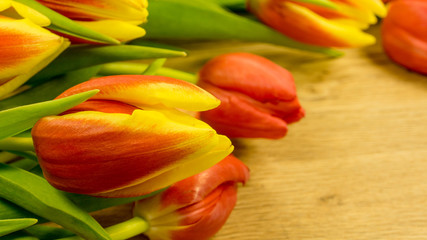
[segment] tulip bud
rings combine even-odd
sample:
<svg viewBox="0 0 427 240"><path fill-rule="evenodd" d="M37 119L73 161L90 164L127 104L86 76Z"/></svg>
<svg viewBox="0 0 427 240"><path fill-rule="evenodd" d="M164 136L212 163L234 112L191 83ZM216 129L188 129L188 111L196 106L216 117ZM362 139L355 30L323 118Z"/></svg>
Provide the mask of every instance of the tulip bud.
<svg viewBox="0 0 427 240"><path fill-rule="evenodd" d="M427 74L427 2L419 0L395 0L389 2L389 11L387 17L383 20L382 29L382 43L385 51L391 59L397 63L402 65L407 68L423 74Z"/></svg>
<svg viewBox="0 0 427 240"><path fill-rule="evenodd" d="M80 24L91 29L116 39L122 42L126 42L145 35L145 30L138 26L146 21L148 13L147 8L148 4L147 0L99 0L95 1L81 0L36 0L40 3L58 12L67 17L76 21ZM82 42L82 40L73 38L74 41L78 42Z"/></svg>
<svg viewBox="0 0 427 240"><path fill-rule="evenodd" d="M196 175L176 183L163 192L153 197L136 202L134 209L134 215L141 217L149 222L150 228L144 233L152 240L185 240L189 239L206 240L213 236L223 226L234 207L237 200L237 182L245 183L249 177L249 170L242 162L230 154L228 157L212 167Z"/></svg>
<svg viewBox="0 0 427 240"><path fill-rule="evenodd" d="M218 56L204 65L199 74L200 79L198 84L221 100L220 106L212 110L200 113L200 118L222 134L232 137L259 138L280 138L286 135L287 129L287 124L297 121L304 116L304 112L297 98L295 85L292 75L285 69L265 58L255 55L247 53L231 53Z"/></svg>
<svg viewBox="0 0 427 240"><path fill-rule="evenodd" d="M161 189L204 170L215 164L229 154L233 148L229 139L218 134L206 124L176 109L181 109L189 111L203 111L217 106L220 102L207 92L191 84L167 77L153 76L124 75L98 78L77 85L64 92L59 98L97 88L101 91L85 102L58 116L45 117L37 122L32 131L35 149L46 179L56 188L70 192L108 197L126 197L143 195Z"/></svg>
<svg viewBox="0 0 427 240"><path fill-rule="evenodd" d="M375 15L384 16L386 12L385 8L381 0L343 0L331 1L335 8L325 7L310 3L304 3L304 1L276 0L248 0L247 3L248 10L255 14L262 22L289 37L301 42L314 45L332 47L361 47L375 43L375 38L372 36L363 32L362 29L367 28L370 24L374 24L377 20Z"/></svg>
<svg viewBox="0 0 427 240"><path fill-rule="evenodd" d="M61 53L70 43L63 38L56 35L26 19L14 19L0 15L0 65L0 99L6 97L27 81L31 77L47 65Z"/></svg>

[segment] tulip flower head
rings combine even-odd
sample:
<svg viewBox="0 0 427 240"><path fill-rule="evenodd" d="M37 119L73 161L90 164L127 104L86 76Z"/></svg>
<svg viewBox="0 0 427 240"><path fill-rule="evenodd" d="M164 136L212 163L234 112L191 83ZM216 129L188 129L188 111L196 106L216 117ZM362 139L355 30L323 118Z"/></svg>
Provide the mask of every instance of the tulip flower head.
<svg viewBox="0 0 427 240"><path fill-rule="evenodd" d="M218 56L204 65L199 74L199 81L198 85L211 93L221 100L221 104L218 108L208 111L200 113L200 119L206 122L214 128L220 133L232 137L257 138L280 138L286 135L287 131L287 124L298 121L304 116L304 112L297 98L295 85L292 75L285 69L265 58L253 54L245 53L231 53Z"/></svg>
<svg viewBox="0 0 427 240"><path fill-rule="evenodd" d="M245 183L249 177L249 170L242 162L230 154L228 157L212 167L196 175L176 183L166 190L159 194L153 197L136 202L134 209L134 215L141 217L148 221L150 226L149 230L145 234L152 240L185 240L189 239L206 240L213 236L223 226L234 207L237 200L237 182Z"/></svg>
<svg viewBox="0 0 427 240"><path fill-rule="evenodd" d="M229 139L218 134L206 124L178 110L203 111L217 106L220 102L209 93L189 83L167 77L130 75L104 77L88 81L75 86L61 94L59 98L97 88L100 92L87 101L58 116L45 117L37 122L32 131L35 149L46 179L56 188L70 192L107 197L126 197L143 195L166 187L178 181L198 173L212 166L229 154L233 148Z"/></svg>
<svg viewBox="0 0 427 240"><path fill-rule="evenodd" d="M0 78L0 98L6 97L22 85L31 77L47 65L61 53L65 48L69 46L69 42L65 39L52 33L36 24L26 18L22 19L16 19L0 15Z"/></svg>
<svg viewBox="0 0 427 240"><path fill-rule="evenodd" d="M389 3L389 11L387 16L384 20L382 26L382 42L384 50L392 60L405 67L412 70L427 75L427 2L422 0L394 0Z"/></svg>
<svg viewBox="0 0 427 240"><path fill-rule="evenodd" d="M122 42L126 42L145 35L145 30L138 26L146 21L148 14L147 8L148 4L147 0L99 0L95 1L83 0L36 0L40 3L89 28L114 38Z"/></svg>
<svg viewBox="0 0 427 240"><path fill-rule="evenodd" d="M335 6L334 8L321 6L304 1L282 0L248 0L247 5L248 9L267 25L273 28L287 36L304 43L321 46L330 47L361 47L375 43L375 38L372 36L363 32L370 24L374 24L377 20L376 15L382 17L387 13L381 0L335 0L330 2Z"/></svg>

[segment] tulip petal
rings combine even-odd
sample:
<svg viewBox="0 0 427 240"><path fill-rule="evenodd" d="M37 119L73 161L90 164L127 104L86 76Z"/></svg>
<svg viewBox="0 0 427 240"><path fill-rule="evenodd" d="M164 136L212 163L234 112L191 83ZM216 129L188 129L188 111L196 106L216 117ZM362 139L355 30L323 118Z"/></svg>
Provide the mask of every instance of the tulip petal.
<svg viewBox="0 0 427 240"><path fill-rule="evenodd" d="M299 5L288 2L283 2L281 9L281 14L286 15L286 18L280 18L279 22L276 21L266 20L268 24L277 29L286 35L304 42L311 44L322 46L349 47L359 47L369 45L375 43L375 38L372 36L361 31L355 27L338 24L335 22L322 17L310 10ZM315 38L313 38L313 33L317 34ZM294 22L298 20L298 24Z"/></svg>
<svg viewBox="0 0 427 240"><path fill-rule="evenodd" d="M57 98L60 98L87 90L84 89L98 89L101 91L91 99L103 99L119 101L142 108L152 106L163 106L171 108L177 108L192 111L202 111L214 108L219 105L220 101L204 90L192 84L179 80L167 77L157 76L131 75L124 75L122 76L113 76L103 77L91 80L75 86L66 91Z"/></svg>
<svg viewBox="0 0 427 240"><path fill-rule="evenodd" d="M23 84L33 75L43 68L65 49L69 45L68 41L46 30L26 19L17 20L0 16L0 27L2 30L0 34L0 39L3 39L0 43L0 65L3 67L0 75L0 97L4 96L13 91Z"/></svg>
<svg viewBox="0 0 427 240"><path fill-rule="evenodd" d="M144 36L146 32L144 29L136 25L131 24L123 21L115 20L100 20L96 21L75 21L82 25L95 31L111 37L120 41L121 42L125 42Z"/></svg>
<svg viewBox="0 0 427 240"><path fill-rule="evenodd" d="M237 188L235 182L227 182L219 186L198 202L163 216L153 219L148 218L150 222L150 228L145 234L154 240L181 239L189 239L206 240L211 238L225 223L233 209L237 200ZM137 209L143 205L139 205L134 208ZM141 201L144 204L148 201Z"/></svg>
<svg viewBox="0 0 427 240"><path fill-rule="evenodd" d="M204 171L176 183L158 195L140 202L137 202L134 210L136 215L142 216L147 219L161 225L166 222L178 220L180 216L170 216L175 211L180 208L191 205L201 200L207 196L219 186L226 182L240 182L245 183L249 178L249 169L242 162L232 155L228 155L228 156L215 165ZM163 218L161 217L168 215L169 217Z"/></svg>
<svg viewBox="0 0 427 240"><path fill-rule="evenodd" d="M49 26L51 23L50 19L41 13L21 3L12 1L11 5L22 17L27 18L36 24L40 26Z"/></svg>
<svg viewBox="0 0 427 240"><path fill-rule="evenodd" d="M205 154L197 156L196 155L192 155L183 159L181 164L177 165L172 169L139 184L114 191L97 194L95 196L108 197L116 197L131 196L136 194L140 195L149 193L158 189L164 188L172 184L199 173L213 166L226 156L232 152L234 147L232 146L231 141L226 137L218 134L218 141L216 146L209 151L205 151Z"/></svg>
<svg viewBox="0 0 427 240"><path fill-rule="evenodd" d="M172 231L172 239L189 239L208 240L223 226L231 213L237 201L237 187L235 183L227 183L218 188L202 201L193 206L189 206L188 209L180 209L178 212L186 217L180 222L183 224L194 222L186 229ZM204 213L194 216L198 212L193 209L198 207ZM209 204L209 200L212 201L211 206L204 209L205 201ZM213 199L208 198L212 195ZM201 218L197 218L200 216L201 214Z"/></svg>
<svg viewBox="0 0 427 240"><path fill-rule="evenodd" d="M249 98L236 92L213 91L213 88L209 88L210 93L211 92L221 100L221 105L217 108L204 112L200 112L200 118L220 133L232 138L238 137L249 138L255 137L258 138L266 138L277 139L285 136L287 132L287 124L284 120L274 116L268 112L252 104L253 101L244 101Z"/></svg>
<svg viewBox="0 0 427 240"><path fill-rule="evenodd" d="M392 1L390 4L389 13L382 23L382 42L386 53L391 59L407 68L423 74L427 74L427 31L419 30L426 26L427 18L425 12L427 9L427 3L424 1Z"/></svg>
<svg viewBox="0 0 427 240"><path fill-rule="evenodd" d="M144 22L148 14L147 10L148 2L147 0L123 0L119 1L109 0L99 0L95 1L79 0L70 0L66 1L60 0L37 0L42 4L72 19L93 19L91 20L110 19L125 20L136 24L140 24Z"/></svg>
<svg viewBox="0 0 427 240"><path fill-rule="evenodd" d="M362 9L367 9L371 11L380 17L385 17L387 13L387 11L382 1L380 0L345 0L353 4Z"/></svg>
<svg viewBox="0 0 427 240"><path fill-rule="evenodd" d="M250 53L232 53L220 55L214 58L204 65L199 74L200 78L200 82L213 84L217 87L229 90L241 92L253 98L263 102L267 102L288 101L296 98L296 90L293 77L287 70L267 59ZM202 85L203 89L206 86Z"/></svg>
<svg viewBox="0 0 427 240"><path fill-rule="evenodd" d="M177 172L173 177L187 171L191 173L192 169L181 168L192 162L191 168L198 169L199 165L207 168L205 161L194 163L193 159L198 159L219 145L219 138L212 128L199 128L175 122L159 112L142 110L135 110L132 115L95 112L86 111L61 116L42 118L34 127L32 133L36 150L40 163L49 182L56 187L71 192L93 194L112 191L136 185L165 174L164 181L156 180L157 186L164 184L154 191L174 183L167 179L169 171ZM179 177L184 178L190 176L184 173ZM134 197L142 192L132 192Z"/></svg>
<svg viewBox="0 0 427 240"><path fill-rule="evenodd" d="M11 5L11 1L9 0L3 0L5 1L0 1L0 12L5 10L9 8Z"/></svg>

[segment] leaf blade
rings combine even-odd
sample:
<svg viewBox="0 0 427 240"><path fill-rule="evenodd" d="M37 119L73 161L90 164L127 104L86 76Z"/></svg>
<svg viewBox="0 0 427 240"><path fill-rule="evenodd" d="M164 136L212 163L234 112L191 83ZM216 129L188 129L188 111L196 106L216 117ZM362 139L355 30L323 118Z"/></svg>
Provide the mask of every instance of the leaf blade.
<svg viewBox="0 0 427 240"><path fill-rule="evenodd" d="M41 118L45 116L52 115L56 115L86 100L98 92L100 90L93 90L79 94L73 95L69 97L38 103L27 105L5 110L0 112L0 139L6 138L17 134L29 129Z"/></svg>
<svg viewBox="0 0 427 240"><path fill-rule="evenodd" d="M16 231L24 229L37 223L38 220L33 218L19 218L17 219L0 219L0 236L3 236Z"/></svg>
<svg viewBox="0 0 427 240"><path fill-rule="evenodd" d="M93 46L73 47L66 50L50 64L45 68L30 79L26 84L34 86L49 80L51 78L66 73L70 71L97 65L111 62L133 60L156 58L177 57L187 56L185 52L181 51L150 47L130 45L120 45L118 46Z"/></svg>
<svg viewBox="0 0 427 240"><path fill-rule="evenodd" d="M64 193L54 188L44 179L27 171L12 167L6 164L0 164L0 197L12 202L33 213L58 224L78 234L87 239L100 240L102 239L109 240L110 238L107 232L86 212L77 206L64 195Z"/></svg>

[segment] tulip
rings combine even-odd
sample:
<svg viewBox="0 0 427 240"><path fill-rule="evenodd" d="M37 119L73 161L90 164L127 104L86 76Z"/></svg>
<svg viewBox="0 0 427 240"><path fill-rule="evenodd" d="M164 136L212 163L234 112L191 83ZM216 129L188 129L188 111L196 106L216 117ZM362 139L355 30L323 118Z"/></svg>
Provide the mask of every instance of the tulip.
<svg viewBox="0 0 427 240"><path fill-rule="evenodd" d="M382 26L382 42L384 50L393 61L409 69L423 74L427 74L427 7L427 2L420 0L394 0L389 3L389 11L387 16L384 20Z"/></svg>
<svg viewBox="0 0 427 240"><path fill-rule="evenodd" d="M381 0L337 0L331 1L336 8L325 7L310 3L304 3L304 1L278 0L248 0L247 5L248 10L257 16L262 22L289 37L301 42L318 46L339 47L360 47L372 44L376 41L374 37L361 31L370 25L376 23L376 15L383 17L387 13Z"/></svg>
<svg viewBox="0 0 427 240"><path fill-rule="evenodd" d="M54 187L69 192L107 197L127 197L143 195L166 187L178 181L203 171L227 156L234 149L229 139L217 133L206 124L178 110L191 111L203 111L217 106L220 102L210 94L194 85L172 78L156 76L124 75L98 78L77 85L65 91L58 98L64 97L92 89L99 89L100 92L81 104L58 116L43 117L34 125L32 132L35 150L45 177Z"/></svg>
<svg viewBox="0 0 427 240"><path fill-rule="evenodd" d="M169 188L161 193L150 198L137 201L134 207L134 215L141 217L149 223L149 229L144 233L152 240L177 240L192 239L203 240L208 239L214 235L223 226L234 207L237 199L237 182L247 182L249 175L249 170L242 162L230 154L229 156L214 166L192 177L183 180L174 184Z"/></svg>
<svg viewBox="0 0 427 240"><path fill-rule="evenodd" d="M47 65L61 53L70 43L63 38L58 36L39 26L27 19L14 19L0 15L0 78L0 99L6 97L22 85L31 77Z"/></svg>
<svg viewBox="0 0 427 240"><path fill-rule="evenodd" d="M148 13L147 8L148 3L147 0L100 0L96 1L80 0L36 0L40 3L76 21L80 24L91 29L116 39L122 42L126 42L145 35L145 30L138 26L146 21ZM76 39L72 39L76 41L83 41Z"/></svg>
<svg viewBox="0 0 427 240"><path fill-rule="evenodd" d="M295 85L292 75L285 69L267 59L253 54L245 53L230 53L216 57L205 64L199 73L199 81L198 85L211 93L221 100L221 105L215 109L200 113L200 119L206 122L220 133L232 137L257 138L280 138L286 135L287 131L287 124L297 121L304 116L304 112L297 98Z"/></svg>

